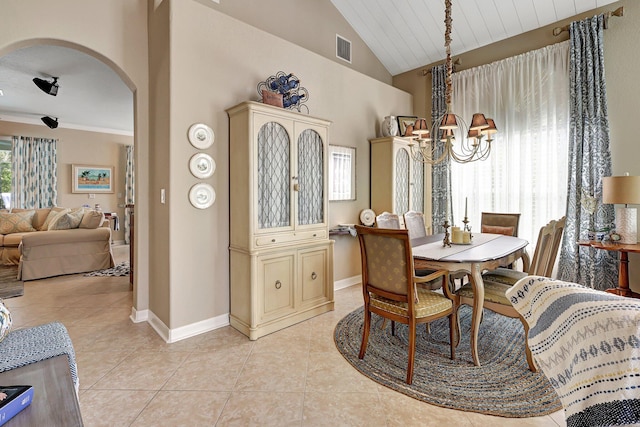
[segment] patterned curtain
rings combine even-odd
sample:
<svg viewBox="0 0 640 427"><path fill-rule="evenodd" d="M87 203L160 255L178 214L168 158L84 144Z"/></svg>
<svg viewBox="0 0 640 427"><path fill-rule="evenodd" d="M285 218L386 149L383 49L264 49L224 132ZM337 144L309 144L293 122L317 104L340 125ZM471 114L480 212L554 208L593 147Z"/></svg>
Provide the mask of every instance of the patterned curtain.
<svg viewBox="0 0 640 427"><path fill-rule="evenodd" d="M604 15L600 15L585 20L572 22L570 26L570 137L568 176L567 221L560 256L558 277L562 280L575 282L601 290L617 286L617 253L578 247L577 240L586 238L588 229L610 226L614 221L614 205L593 202L602 199L602 177L612 175L606 94L603 43Z"/></svg>
<svg viewBox="0 0 640 427"><path fill-rule="evenodd" d="M451 201L451 168L450 159L448 159L438 164L432 166L432 228L434 234L445 232L442 226L449 212L452 212ZM432 67L432 112L431 110L432 123L446 112L446 65ZM436 144L434 158L438 158L442 153L445 145L441 143L431 142ZM450 216L449 220L452 224L454 219Z"/></svg>
<svg viewBox="0 0 640 427"><path fill-rule="evenodd" d="M12 189L11 208L34 209L56 206L57 202L57 140L16 136L12 137Z"/></svg>
<svg viewBox="0 0 640 427"><path fill-rule="evenodd" d="M135 202L135 171L134 150L134 146L126 145L126 159L125 182L125 205L133 205ZM130 209L125 207L124 230L124 234L125 244L130 244L131 239L130 232Z"/></svg>

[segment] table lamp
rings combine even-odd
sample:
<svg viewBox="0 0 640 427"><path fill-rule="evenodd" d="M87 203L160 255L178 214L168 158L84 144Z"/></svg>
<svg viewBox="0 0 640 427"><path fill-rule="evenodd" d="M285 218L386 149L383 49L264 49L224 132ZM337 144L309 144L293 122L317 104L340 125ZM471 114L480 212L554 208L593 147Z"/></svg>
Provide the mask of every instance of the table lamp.
<svg viewBox="0 0 640 427"><path fill-rule="evenodd" d="M621 237L620 243L637 244L637 208L628 208L628 204L640 204L640 176L629 176L628 173L623 176L619 176L603 177L603 194L602 199L603 203L612 204L623 204L626 206L617 208L615 217L616 231Z"/></svg>

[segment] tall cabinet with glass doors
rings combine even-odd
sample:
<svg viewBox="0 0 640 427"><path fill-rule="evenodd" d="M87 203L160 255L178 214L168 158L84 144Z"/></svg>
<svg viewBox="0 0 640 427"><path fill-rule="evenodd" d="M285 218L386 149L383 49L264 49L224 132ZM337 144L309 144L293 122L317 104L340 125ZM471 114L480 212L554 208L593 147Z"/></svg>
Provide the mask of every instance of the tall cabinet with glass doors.
<svg viewBox="0 0 640 427"><path fill-rule="evenodd" d="M328 234L327 172L328 130L330 122L288 110L256 102L245 102L227 110L230 120L230 291L231 302L230 324L252 340L333 309L333 243Z"/></svg>

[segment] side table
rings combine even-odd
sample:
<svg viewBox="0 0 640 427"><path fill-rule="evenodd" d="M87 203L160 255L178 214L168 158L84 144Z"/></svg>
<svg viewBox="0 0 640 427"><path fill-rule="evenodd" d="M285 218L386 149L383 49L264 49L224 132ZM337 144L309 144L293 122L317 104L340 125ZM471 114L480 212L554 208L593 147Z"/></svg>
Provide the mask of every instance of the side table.
<svg viewBox="0 0 640 427"><path fill-rule="evenodd" d="M618 287L607 289L607 292L627 297L640 298L640 294L632 291L629 286L629 279L628 266L629 262L628 257L628 253L640 253L640 244L610 243L604 243L600 241L578 241L578 245L604 250L620 252Z"/></svg>

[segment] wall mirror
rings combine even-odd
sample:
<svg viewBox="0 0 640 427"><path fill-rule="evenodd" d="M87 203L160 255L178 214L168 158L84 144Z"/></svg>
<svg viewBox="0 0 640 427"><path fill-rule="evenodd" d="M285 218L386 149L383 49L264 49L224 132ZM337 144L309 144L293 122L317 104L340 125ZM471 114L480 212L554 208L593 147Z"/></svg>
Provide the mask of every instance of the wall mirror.
<svg viewBox="0 0 640 427"><path fill-rule="evenodd" d="M356 148L343 146L329 145L328 164L329 162L329 186L328 190L329 196L329 201L337 201L356 200Z"/></svg>

